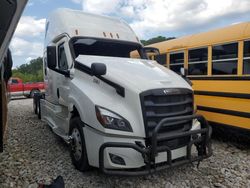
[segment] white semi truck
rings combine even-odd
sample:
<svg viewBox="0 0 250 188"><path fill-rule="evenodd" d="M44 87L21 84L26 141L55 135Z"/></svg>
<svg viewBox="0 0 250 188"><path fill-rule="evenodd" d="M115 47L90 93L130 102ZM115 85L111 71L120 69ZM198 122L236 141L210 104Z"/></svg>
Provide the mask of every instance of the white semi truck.
<svg viewBox="0 0 250 188"><path fill-rule="evenodd" d="M44 70L45 94L37 94L34 98L34 112L51 127L53 131L71 145L71 152L72 162L78 170L85 171L91 166L100 168L104 173L120 175L140 175L183 164L202 160L212 155L210 140L212 130L203 117L195 114L192 88L188 82L179 75L160 65L155 61L149 60L146 53L148 49L145 49L132 29L122 20L109 17L96 15L68 9L58 9L51 14L46 23L44 59ZM139 60L131 57L131 52L137 51L140 56Z"/></svg>

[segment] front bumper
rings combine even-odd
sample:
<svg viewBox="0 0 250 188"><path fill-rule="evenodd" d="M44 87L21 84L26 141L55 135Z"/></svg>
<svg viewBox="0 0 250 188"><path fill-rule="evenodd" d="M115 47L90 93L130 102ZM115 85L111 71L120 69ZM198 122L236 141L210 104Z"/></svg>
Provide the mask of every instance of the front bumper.
<svg viewBox="0 0 250 188"><path fill-rule="evenodd" d="M139 144L115 142L109 142L102 144L99 150L99 167L103 173L113 175L143 175L151 173L165 169L197 161L199 162L206 158L212 156L211 139L212 128L208 124L204 117L200 115L189 115L185 116L166 118L161 120L155 128L151 137L150 140L151 143L149 147L145 147ZM144 160L145 166L141 168L137 169L124 170L110 169L105 168L104 163L104 152L106 148L131 148L140 153ZM175 132L160 134L158 132L162 126L175 121L186 120L192 120L197 119L200 123L202 129L196 130L192 130L184 132ZM187 155L185 157L178 160L172 160L172 156L171 149L167 146L163 145L159 146L158 142L162 141L166 141L189 136L191 137L190 141L186 145L186 151ZM158 164L156 162L156 156L161 152L167 152L167 157L166 162ZM197 155L193 157L191 150L192 150L192 146L196 146Z"/></svg>

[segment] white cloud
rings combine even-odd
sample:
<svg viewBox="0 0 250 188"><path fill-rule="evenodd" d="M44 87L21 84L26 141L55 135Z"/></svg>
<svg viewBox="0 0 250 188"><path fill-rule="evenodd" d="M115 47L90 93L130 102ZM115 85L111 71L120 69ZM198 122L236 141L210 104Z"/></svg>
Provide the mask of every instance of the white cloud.
<svg viewBox="0 0 250 188"><path fill-rule="evenodd" d="M29 62L32 59L42 56L43 48L43 44L42 42L44 37L45 21L46 21L44 18L40 19L30 16L22 16L18 24L13 38L10 44L10 47L12 52L14 64L14 67L21 64ZM35 2L31 2L29 3L33 3Z"/></svg>
<svg viewBox="0 0 250 188"><path fill-rule="evenodd" d="M94 13L103 14L108 14L114 12L116 12L119 7L119 5L121 2L121 0L83 0L82 5L83 9L86 11Z"/></svg>
<svg viewBox="0 0 250 188"><path fill-rule="evenodd" d="M17 28L15 34L17 36L38 36L44 33L44 31L46 19L36 19L35 17L27 16L22 16L17 26Z"/></svg>
<svg viewBox="0 0 250 188"><path fill-rule="evenodd" d="M29 62L33 59L35 58L29 56L29 58L28 56L25 60L25 62Z"/></svg>
<svg viewBox="0 0 250 188"><path fill-rule="evenodd" d="M134 9L134 7L132 6L123 6L125 7L121 7L121 14L124 16L131 18L133 18L134 14L135 14Z"/></svg>
<svg viewBox="0 0 250 188"><path fill-rule="evenodd" d="M39 42L31 42L18 37L14 37L11 42L10 47L14 56L17 56L24 57L24 59L27 59L29 57L37 57L42 56L43 46L43 44Z"/></svg>
<svg viewBox="0 0 250 188"><path fill-rule="evenodd" d="M214 23L231 19L240 15L250 13L250 0L237 0L239 1L231 0L176 0L175 1L169 0L95 0L82 0L82 7L84 11L93 12L93 13L113 15L127 19L132 27L140 37L145 38L160 32L167 32L184 31L200 27ZM80 0L72 0L76 1L80 2Z"/></svg>

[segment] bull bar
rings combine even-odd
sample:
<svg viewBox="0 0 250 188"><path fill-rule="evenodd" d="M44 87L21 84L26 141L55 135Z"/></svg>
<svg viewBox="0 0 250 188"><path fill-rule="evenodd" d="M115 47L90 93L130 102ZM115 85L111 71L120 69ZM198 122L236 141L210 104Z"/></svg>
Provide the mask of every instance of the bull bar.
<svg viewBox="0 0 250 188"><path fill-rule="evenodd" d="M106 174L113 175L121 175L130 176L143 175L151 173L165 169L197 161L199 162L206 158L210 157L212 155L211 138L212 129L206 120L202 115L189 115L185 116L182 116L166 118L162 119L157 125L153 131L152 136L150 139L150 146L146 147L140 144L134 143L109 142L102 144L99 150L99 166L101 171ZM145 166L140 168L132 169L106 169L104 166L104 150L109 147L122 148L131 148L135 150L141 154L144 160ZM186 150L187 154L185 158L181 160L172 161L171 149L167 145L159 146L158 143L160 141L166 141L188 136L190 136L190 140L187 144ZM202 129L196 130L191 130L184 132L159 133L160 128L164 125L165 127L169 123L176 121L185 120L192 120L197 119L200 123ZM159 152L167 152L167 161L162 164L155 164L155 158ZM198 155L194 157L191 154L191 150L193 145L195 145L198 152Z"/></svg>

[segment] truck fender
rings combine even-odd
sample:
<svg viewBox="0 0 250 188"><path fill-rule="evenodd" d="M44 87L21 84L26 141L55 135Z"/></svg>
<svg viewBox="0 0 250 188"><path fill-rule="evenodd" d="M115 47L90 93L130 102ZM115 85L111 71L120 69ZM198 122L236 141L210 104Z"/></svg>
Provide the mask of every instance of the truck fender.
<svg viewBox="0 0 250 188"><path fill-rule="evenodd" d="M84 122L85 118L84 111L85 110L81 107L80 106L77 102L77 101L72 98L68 99L70 100L69 103L68 107L68 111L70 112L69 116L70 120L73 114L72 113L74 110L74 108L77 110L79 115L82 122Z"/></svg>

